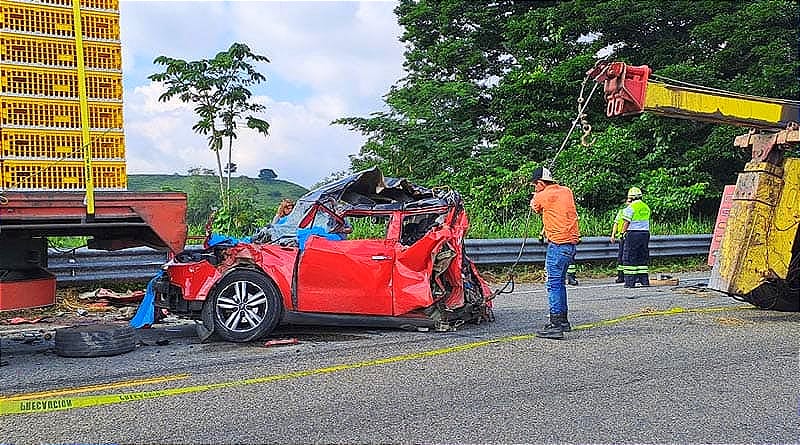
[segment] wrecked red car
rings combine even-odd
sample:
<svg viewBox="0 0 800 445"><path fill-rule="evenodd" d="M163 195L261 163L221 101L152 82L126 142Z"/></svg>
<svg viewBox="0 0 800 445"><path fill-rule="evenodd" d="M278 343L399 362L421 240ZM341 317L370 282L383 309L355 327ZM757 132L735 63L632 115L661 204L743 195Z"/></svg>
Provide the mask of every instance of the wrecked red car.
<svg viewBox="0 0 800 445"><path fill-rule="evenodd" d="M262 229L247 242L229 239L201 250L184 252L163 266L162 275L154 281L155 307L203 321L199 328L208 335L215 333L227 341L247 342L267 335L279 324L415 328L451 330L465 323L478 323L492 320L490 288L464 253L464 238L469 227L460 194L448 189L426 189L402 179L384 177L378 168L373 168L334 182L300 197L292 213L280 222Z"/></svg>

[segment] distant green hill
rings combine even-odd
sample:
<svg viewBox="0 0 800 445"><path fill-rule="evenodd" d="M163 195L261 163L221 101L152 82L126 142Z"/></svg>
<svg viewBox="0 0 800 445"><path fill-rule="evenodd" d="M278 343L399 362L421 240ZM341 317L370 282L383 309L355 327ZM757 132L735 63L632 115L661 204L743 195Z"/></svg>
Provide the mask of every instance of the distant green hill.
<svg viewBox="0 0 800 445"><path fill-rule="evenodd" d="M151 175L128 175L128 191L181 191L189 194L198 182L218 189L218 177L207 175L184 176L178 175ZM301 186L284 180L264 180L242 176L231 178L231 187L252 187L258 190L254 198L258 202L269 207L275 207L283 197L295 199L305 194L308 190Z"/></svg>

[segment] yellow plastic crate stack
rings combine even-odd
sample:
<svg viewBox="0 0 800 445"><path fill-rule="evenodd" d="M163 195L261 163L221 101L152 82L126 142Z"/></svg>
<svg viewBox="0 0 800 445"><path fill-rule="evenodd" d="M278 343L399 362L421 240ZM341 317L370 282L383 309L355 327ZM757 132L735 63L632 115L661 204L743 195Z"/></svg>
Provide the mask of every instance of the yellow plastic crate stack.
<svg viewBox="0 0 800 445"><path fill-rule="evenodd" d="M2 108L0 127L0 161L2 173L0 190L82 190L86 188L78 85L77 44L74 27L72 0L0 0L0 101ZM125 190L127 186L122 109L121 45L119 35L119 0L80 0L82 35L88 103L93 178L95 190Z"/></svg>

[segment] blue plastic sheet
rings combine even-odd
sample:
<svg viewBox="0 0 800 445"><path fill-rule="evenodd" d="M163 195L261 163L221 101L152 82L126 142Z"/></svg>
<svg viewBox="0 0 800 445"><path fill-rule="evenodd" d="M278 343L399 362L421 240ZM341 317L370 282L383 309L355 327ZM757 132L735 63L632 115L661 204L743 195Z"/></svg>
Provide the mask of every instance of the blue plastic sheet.
<svg viewBox="0 0 800 445"><path fill-rule="evenodd" d="M209 247L211 247L217 244L224 243L232 245L236 245L240 242L251 243L251 237L237 238L230 236L218 234L211 234L209 238L207 243Z"/></svg>
<svg viewBox="0 0 800 445"><path fill-rule="evenodd" d="M130 326L137 329L146 326L152 325L154 321L155 307L154 303L155 295L154 287L156 280L164 274L164 270L159 270L157 274L148 283L144 298L140 304L134 317L129 322Z"/></svg>
<svg viewBox="0 0 800 445"><path fill-rule="evenodd" d="M345 239L345 235L336 233L331 233L327 232L325 228L319 227L313 227L305 229L298 229L297 232L298 245L300 250L304 249L305 242L307 241L308 237L313 235L322 237L331 240L341 240Z"/></svg>

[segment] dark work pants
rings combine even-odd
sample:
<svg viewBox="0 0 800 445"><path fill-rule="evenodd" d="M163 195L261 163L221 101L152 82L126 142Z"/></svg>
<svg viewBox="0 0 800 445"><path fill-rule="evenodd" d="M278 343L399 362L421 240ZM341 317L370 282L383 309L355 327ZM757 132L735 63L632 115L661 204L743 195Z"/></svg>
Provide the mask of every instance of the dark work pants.
<svg viewBox="0 0 800 445"><path fill-rule="evenodd" d="M626 287L633 287L637 281L644 285L649 286L649 272L648 268L649 262L649 247L650 231L629 231L626 232L622 258L623 270Z"/></svg>

